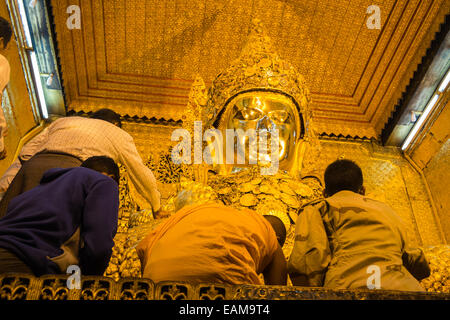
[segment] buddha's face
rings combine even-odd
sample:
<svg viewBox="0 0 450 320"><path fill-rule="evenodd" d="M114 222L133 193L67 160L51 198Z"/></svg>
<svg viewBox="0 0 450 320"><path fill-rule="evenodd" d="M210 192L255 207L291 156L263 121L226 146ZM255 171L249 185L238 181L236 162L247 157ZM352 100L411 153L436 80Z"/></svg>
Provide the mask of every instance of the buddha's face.
<svg viewBox="0 0 450 320"><path fill-rule="evenodd" d="M259 136L262 134L267 134L269 142L274 131L277 130L279 137L279 153L278 158L280 165L284 162L289 161L294 153L296 143L301 131L299 114L292 100L283 94L270 92L249 92L240 95L230 101L224 114L220 125L221 129L228 129L241 130L246 133L249 129L255 130ZM270 162L271 156L271 152L270 144L264 146L259 143L258 139L250 141L248 136L243 136L240 142L246 149L246 163L257 163L259 158L260 162ZM258 154L249 152L252 143L257 145Z"/></svg>

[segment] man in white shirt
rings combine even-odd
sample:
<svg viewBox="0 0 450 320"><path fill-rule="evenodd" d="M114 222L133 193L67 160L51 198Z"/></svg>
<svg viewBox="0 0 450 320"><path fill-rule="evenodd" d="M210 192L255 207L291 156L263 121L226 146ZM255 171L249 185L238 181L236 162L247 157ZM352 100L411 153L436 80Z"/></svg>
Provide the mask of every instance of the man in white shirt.
<svg viewBox="0 0 450 320"><path fill-rule="evenodd" d="M55 167L67 168L79 166L81 162L93 156L104 155L125 166L130 180L130 191L133 198L141 209L152 208L155 217L160 217L160 194L157 188L156 180L150 169L145 166L137 150L133 139L128 133L121 129L120 115L109 109L103 109L94 113L91 118L77 117L66 117L58 119L23 147L18 158L6 172L0 180L0 192L6 192L0 204L0 217L6 212L7 204L13 197L38 185L43 173L49 169Z"/></svg>
<svg viewBox="0 0 450 320"><path fill-rule="evenodd" d="M12 36L12 30L9 22L5 18L0 17L0 104L1 106L3 96L3 92L5 88L9 82L10 78L10 66L8 61L2 54L7 50L10 40ZM0 108L0 161L6 157L6 150L4 144L4 137L7 133L7 124L4 116L3 109L4 108Z"/></svg>

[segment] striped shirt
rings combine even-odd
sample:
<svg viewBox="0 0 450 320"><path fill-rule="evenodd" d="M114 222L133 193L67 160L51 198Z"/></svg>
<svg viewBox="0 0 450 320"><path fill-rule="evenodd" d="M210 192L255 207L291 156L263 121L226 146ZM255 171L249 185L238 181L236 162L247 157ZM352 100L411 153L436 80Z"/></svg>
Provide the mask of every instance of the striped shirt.
<svg viewBox="0 0 450 320"><path fill-rule="evenodd" d="M156 180L150 169L146 167L138 153L132 137L122 129L106 121L79 117L65 117L55 121L41 133L35 137L23 147L18 159L13 163L0 180L0 192L5 192L22 165L19 160L26 161L39 152L63 152L78 157L83 161L93 156L107 156L126 167L130 183L130 191L133 198L141 209L152 208L154 212L160 210L160 194L157 188Z"/></svg>

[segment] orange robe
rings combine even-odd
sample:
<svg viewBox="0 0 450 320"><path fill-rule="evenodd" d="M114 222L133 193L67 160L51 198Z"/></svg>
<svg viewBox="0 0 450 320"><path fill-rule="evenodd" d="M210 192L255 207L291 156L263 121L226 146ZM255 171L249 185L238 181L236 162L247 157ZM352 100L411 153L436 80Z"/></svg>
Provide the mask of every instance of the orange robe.
<svg viewBox="0 0 450 320"><path fill-rule="evenodd" d="M250 210L239 210L212 203L207 204L190 206L183 208L154 230L138 245L137 250L142 265L143 277L151 279L155 282L168 281L188 281L200 283L251 284L263 284L259 275L271 261L278 246L276 235L270 223L260 215Z"/></svg>

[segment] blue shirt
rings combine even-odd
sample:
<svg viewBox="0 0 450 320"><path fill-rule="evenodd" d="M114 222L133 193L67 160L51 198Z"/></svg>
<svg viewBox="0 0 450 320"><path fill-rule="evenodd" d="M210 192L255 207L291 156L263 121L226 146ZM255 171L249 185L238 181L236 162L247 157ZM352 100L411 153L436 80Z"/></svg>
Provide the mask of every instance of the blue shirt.
<svg viewBox="0 0 450 320"><path fill-rule="evenodd" d="M61 256L66 254L62 246L80 230L80 249L78 256L81 270L83 275L102 275L109 262L114 244L113 239L117 230L119 201L118 186L113 179L93 170L81 167L67 169L51 169L45 173L39 186L14 198L9 204L6 216L0 219L0 247L8 250L13 253L30 267L37 276L65 272L60 266L50 259Z"/></svg>

